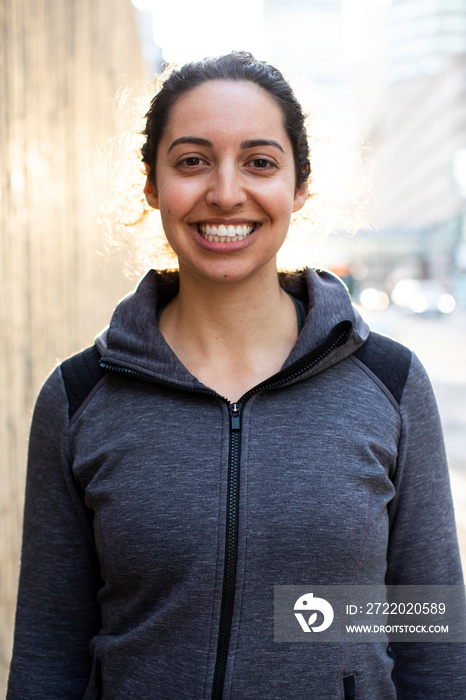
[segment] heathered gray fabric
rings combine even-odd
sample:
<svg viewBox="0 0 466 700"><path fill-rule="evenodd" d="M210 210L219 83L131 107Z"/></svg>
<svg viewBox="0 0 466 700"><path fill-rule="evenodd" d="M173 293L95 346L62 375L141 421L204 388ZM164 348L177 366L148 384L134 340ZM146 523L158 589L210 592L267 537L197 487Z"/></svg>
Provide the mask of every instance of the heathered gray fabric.
<svg viewBox="0 0 466 700"><path fill-rule="evenodd" d="M31 434L23 551L14 651L7 700L97 699L96 668L101 664L105 700L210 698L216 656L223 577L229 431L229 403L199 383L177 359L156 328L156 304L166 303L172 282L151 272L115 312L109 331L97 341L107 363L144 374L144 378L113 370L102 379L69 424L67 400L59 367L48 379L38 399ZM355 674L357 700L465 700L465 651L456 644L395 644L391 654L383 644L275 643L273 639L273 588L275 584L453 584L462 582L445 455L438 415L430 384L420 363L414 356L400 406L353 354L366 338L369 329L352 307L344 286L331 274L308 271L282 283L305 300L310 312L285 369L321 344L335 325L348 320L354 327L349 339L308 372L276 388L256 392L245 403L242 417L239 531L236 591L224 693L224 700L343 700L343 675Z"/></svg>

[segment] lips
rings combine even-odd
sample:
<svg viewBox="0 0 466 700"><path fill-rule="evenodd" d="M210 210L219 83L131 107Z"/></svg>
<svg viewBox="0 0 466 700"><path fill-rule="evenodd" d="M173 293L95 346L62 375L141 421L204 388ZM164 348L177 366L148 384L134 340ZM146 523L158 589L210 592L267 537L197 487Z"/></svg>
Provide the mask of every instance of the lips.
<svg viewBox="0 0 466 700"><path fill-rule="evenodd" d="M232 225L233 224L226 225L222 224L218 225L214 224L198 224L197 229L200 235L206 240L210 242L224 242L229 243L243 240L253 233L256 227L257 223L246 223L248 224Z"/></svg>

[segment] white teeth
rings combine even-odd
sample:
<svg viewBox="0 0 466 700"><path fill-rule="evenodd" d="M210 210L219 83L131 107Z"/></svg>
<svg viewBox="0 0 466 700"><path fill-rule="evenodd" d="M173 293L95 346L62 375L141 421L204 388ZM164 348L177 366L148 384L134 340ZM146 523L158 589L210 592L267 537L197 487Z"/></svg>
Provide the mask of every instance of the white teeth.
<svg viewBox="0 0 466 700"><path fill-rule="evenodd" d="M208 241L223 242L230 242L243 240L255 230L256 224L252 223L235 226L231 224L227 226L222 224L218 225L198 224L198 232Z"/></svg>

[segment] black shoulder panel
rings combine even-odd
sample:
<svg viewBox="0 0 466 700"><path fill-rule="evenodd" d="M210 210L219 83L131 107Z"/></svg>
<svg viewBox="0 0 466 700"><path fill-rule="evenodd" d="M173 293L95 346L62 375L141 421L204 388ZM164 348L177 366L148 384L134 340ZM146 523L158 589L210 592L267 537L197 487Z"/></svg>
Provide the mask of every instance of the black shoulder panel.
<svg viewBox="0 0 466 700"><path fill-rule="evenodd" d="M398 403L400 402L408 375L411 361L411 351L403 345L387 337L371 331L367 340L354 354L357 358L371 370L382 382L390 392Z"/></svg>
<svg viewBox="0 0 466 700"><path fill-rule="evenodd" d="M64 361L61 365L61 370L68 399L69 405L69 416L70 420L93 388L107 372L99 364L100 356L95 344L79 353Z"/></svg>

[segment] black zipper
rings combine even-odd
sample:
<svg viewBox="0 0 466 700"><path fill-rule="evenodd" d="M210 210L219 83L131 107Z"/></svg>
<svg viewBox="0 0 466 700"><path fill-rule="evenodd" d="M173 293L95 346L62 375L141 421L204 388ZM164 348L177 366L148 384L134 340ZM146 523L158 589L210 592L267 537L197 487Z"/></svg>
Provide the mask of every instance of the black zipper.
<svg viewBox="0 0 466 700"><path fill-rule="evenodd" d="M277 387L306 372L321 361L337 347L347 340L352 330L352 324L348 322L340 322L332 331L323 343L298 363L279 373L274 381L267 380L245 393L238 402L231 404L226 397L222 397L212 390L181 387L172 382L153 378L138 371L101 362L103 368L133 375L151 382L219 397L228 403L230 414L230 446L228 472L225 553L224 562L224 571L216 663L214 673L211 700L222 700L223 688L229 648L236 579L238 535L240 459L241 427L241 415L244 405L251 396L261 391Z"/></svg>
<svg viewBox="0 0 466 700"><path fill-rule="evenodd" d="M229 405L230 415L230 443L228 476L226 525L224 565L224 572L217 652L212 691L212 699L222 697L230 637L236 578L238 534L240 458L241 418L241 404L235 403Z"/></svg>

